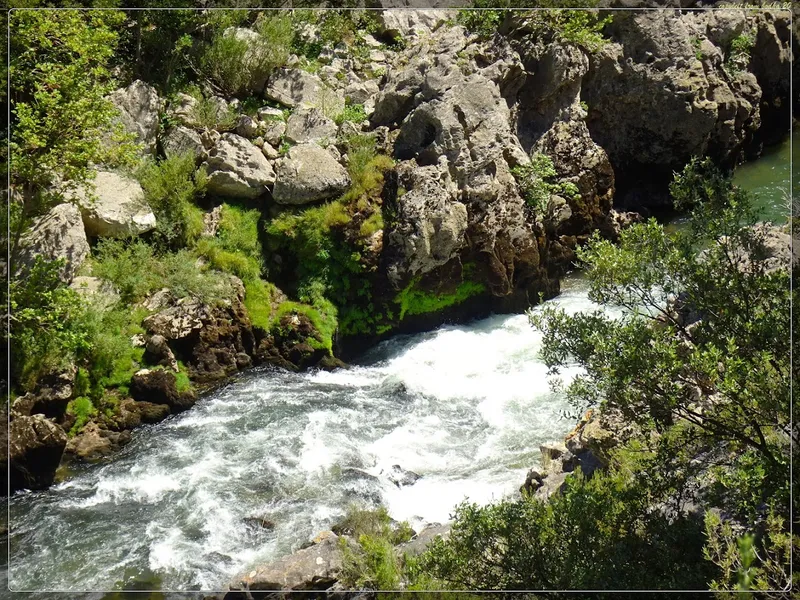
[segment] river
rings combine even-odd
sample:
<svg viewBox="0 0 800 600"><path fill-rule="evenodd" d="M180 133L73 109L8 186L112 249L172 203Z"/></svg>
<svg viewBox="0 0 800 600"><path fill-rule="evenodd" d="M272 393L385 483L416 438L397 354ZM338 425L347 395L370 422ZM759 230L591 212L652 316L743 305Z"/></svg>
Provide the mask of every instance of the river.
<svg viewBox="0 0 800 600"><path fill-rule="evenodd" d="M393 517L416 526L448 520L453 507L465 498L482 504L517 492L528 469L539 461L539 444L561 438L575 423L564 417L565 400L551 391L538 351L541 340L524 315L504 315L411 336L397 336L374 348L347 370L294 374L266 369L251 370L201 400L189 411L133 432L133 441L106 464L80 466L70 479L46 491L20 493L10 499L9 583L12 590L79 591L110 589L119 583L153 582L172 590L224 589L233 576L251 566L287 554L341 517L349 506L385 504ZM768 220L785 223L790 140L736 171L736 182L756 194ZM562 284L563 293L551 302L571 311L591 309L581 277L571 275ZM395 464L422 477L413 484L399 487L388 477ZM266 518L276 524L272 531L246 524L249 517Z"/></svg>

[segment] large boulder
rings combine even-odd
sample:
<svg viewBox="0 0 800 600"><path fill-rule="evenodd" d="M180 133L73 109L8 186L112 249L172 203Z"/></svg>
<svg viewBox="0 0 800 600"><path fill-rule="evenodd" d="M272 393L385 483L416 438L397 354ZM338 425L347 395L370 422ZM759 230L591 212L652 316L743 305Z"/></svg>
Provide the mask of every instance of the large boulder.
<svg viewBox="0 0 800 600"><path fill-rule="evenodd" d="M343 92L329 87L317 76L300 69L292 68L279 68L272 73L267 81L264 91L265 98L279 103L290 108L317 108L330 117L334 117L342 112L345 105Z"/></svg>
<svg viewBox="0 0 800 600"><path fill-rule="evenodd" d="M308 548L301 550L267 565L257 567L236 579L230 589L259 590L326 590L332 587L338 582L344 567L344 551L341 541L353 548L355 544L347 537L341 538L332 532L326 532L317 537L318 541Z"/></svg>
<svg viewBox="0 0 800 600"><path fill-rule="evenodd" d="M275 174L270 164L259 149L248 140L234 133L224 133L209 154L206 163L208 174L208 189L212 194L241 198L256 198L266 193L268 187L275 184Z"/></svg>
<svg viewBox="0 0 800 600"><path fill-rule="evenodd" d="M84 461L93 462L105 457L119 449L131 440L130 432L126 431L118 432L100 428L96 423L90 422L76 435L69 440L64 451Z"/></svg>
<svg viewBox="0 0 800 600"><path fill-rule="evenodd" d="M9 428L9 453L10 493L23 489L39 490L47 488L53 483L56 471L67 443L67 436L63 429L42 415L37 414L32 416L22 416L12 419Z"/></svg>
<svg viewBox="0 0 800 600"><path fill-rule="evenodd" d="M297 144L307 142L319 142L323 140L333 141L337 133L337 127L334 121L327 117L318 109L302 109L293 112L286 123L285 134L286 140L293 144Z"/></svg>
<svg viewBox="0 0 800 600"><path fill-rule="evenodd" d="M23 271L27 270L39 256L48 261L63 259L65 262L59 274L64 282L68 282L72 280L76 272L90 252L81 214L78 208L73 204L65 203L56 206L43 216L35 219L28 231L23 235L20 241L19 261Z"/></svg>
<svg viewBox="0 0 800 600"><path fill-rule="evenodd" d="M731 67L724 62L730 48L716 46L714 42L729 43L741 26L737 18L724 24L715 16L713 23L705 19L670 11L616 12L608 31L613 40L593 55L590 69L583 83L582 99L589 105L588 126L594 140L605 149L615 167L621 190L618 201L632 207L665 204L669 202L665 189L673 171L680 170L692 156L707 155L722 163L734 164L747 148L761 126L762 91L756 77L745 69Z"/></svg>
<svg viewBox="0 0 800 600"><path fill-rule="evenodd" d="M239 279L231 278L233 293L215 304L206 304L193 298L173 299L169 293L158 292L158 302L154 296L148 304L158 311L144 319L143 325L149 334L162 336L175 350L177 357L186 362L191 380L201 383L220 380L250 365L255 346L255 339L249 317L244 304L244 287Z"/></svg>
<svg viewBox="0 0 800 600"><path fill-rule="evenodd" d="M160 102L156 89L140 80L136 80L127 87L116 90L110 95L110 99L119 111L119 120L127 131L135 135L137 142L141 143L146 154L155 155L159 121Z"/></svg>
<svg viewBox="0 0 800 600"><path fill-rule="evenodd" d="M424 10L384 10L377 13L380 33L383 37L391 39L400 38L415 38L432 33L430 32L453 17L452 11L438 9ZM408 6L408 2L401 1L394 3L382 3L383 6L390 6L394 4L397 8L404 8Z"/></svg>
<svg viewBox="0 0 800 600"><path fill-rule="evenodd" d="M347 172L334 158L330 152L313 143L307 143L292 147L286 157L276 162L276 181L272 196L276 203L296 205L319 201L338 196L346 190L350 183L350 178Z"/></svg>
<svg viewBox="0 0 800 600"><path fill-rule="evenodd" d="M167 405L173 413L184 411L191 407L196 400L195 396L191 391L178 392L175 373L160 369L143 369L134 374L131 380L130 389L131 396L135 401Z"/></svg>
<svg viewBox="0 0 800 600"><path fill-rule="evenodd" d="M164 153L167 158L180 155L191 154L197 159L203 156L205 151L200 135L194 130L184 126L177 126L169 130L162 140L162 148Z"/></svg>
<svg viewBox="0 0 800 600"><path fill-rule="evenodd" d="M154 213L144 199L144 192L141 186L136 180L116 172L106 171L97 171L92 182L70 194L71 198L79 205L87 234L94 237L116 237L121 238L138 235L145 233L155 228L156 220Z"/></svg>
<svg viewBox="0 0 800 600"><path fill-rule="evenodd" d="M468 227L468 215L466 205L456 200L458 192L452 182L442 182L439 170L436 166L414 168L409 166L405 172L403 180L410 190L398 199L397 223L390 231L386 239L392 258L388 264L387 273L391 281L398 286L410 277L426 273L449 262L467 243L465 235Z"/></svg>

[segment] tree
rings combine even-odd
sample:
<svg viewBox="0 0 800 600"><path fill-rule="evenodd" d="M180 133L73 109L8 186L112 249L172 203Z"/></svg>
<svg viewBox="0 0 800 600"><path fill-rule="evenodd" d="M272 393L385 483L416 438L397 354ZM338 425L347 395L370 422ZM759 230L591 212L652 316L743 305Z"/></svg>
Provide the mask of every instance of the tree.
<svg viewBox="0 0 800 600"><path fill-rule="evenodd" d="M118 38L116 30L125 19L124 13L116 11L72 10L50 11L17 10L10 13L10 102L11 106L10 171L12 188L15 192L12 207L12 272L19 237L32 218L61 200L63 192L75 188L90 179L92 163L120 161L131 157L130 146L102 143L117 110L106 96L116 85L109 68Z"/></svg>

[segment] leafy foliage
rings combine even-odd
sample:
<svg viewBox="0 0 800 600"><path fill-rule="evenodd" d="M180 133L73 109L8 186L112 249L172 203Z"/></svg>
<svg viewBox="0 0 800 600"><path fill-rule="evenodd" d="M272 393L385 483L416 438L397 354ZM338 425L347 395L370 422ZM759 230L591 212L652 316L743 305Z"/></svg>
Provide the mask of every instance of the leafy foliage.
<svg viewBox="0 0 800 600"><path fill-rule="evenodd" d="M222 281L211 273L205 272L196 266L194 257L190 251L183 249L175 253L156 255L152 247L141 240L126 242L107 238L98 244L93 270L95 275L109 280L117 287L124 302L138 302L154 291L167 287L178 297L191 296L211 302L223 296L228 291Z"/></svg>
<svg viewBox="0 0 800 600"><path fill-rule="evenodd" d="M176 249L193 245L203 231L203 213L193 202L205 193L206 173L203 168L195 170L194 156L190 153L170 157L157 163L153 162L144 163L137 174L137 178L140 182L145 193L145 199L154 212L158 226L151 237L156 246L165 249Z"/></svg>
<svg viewBox="0 0 800 600"><path fill-rule="evenodd" d="M230 95L238 95L259 91L257 87L263 83L274 68L282 66L288 58L293 37L292 24L288 16L278 13L261 13L254 24L255 35L250 39L237 36L235 30L218 28L210 44L204 51L200 61L201 67L208 77L226 93Z"/></svg>
<svg viewBox="0 0 800 600"><path fill-rule="evenodd" d="M221 217L216 237L204 237L199 240L196 250L199 255L207 258L213 268L235 275L245 282L256 280L260 277L262 269L262 250L258 235L258 225L261 214L256 208L248 210L229 204L223 204L221 208Z"/></svg>
<svg viewBox="0 0 800 600"><path fill-rule="evenodd" d="M113 11L94 11L62 10L58 11L15 11L10 14L10 54L9 76L11 115L10 161L11 184L18 192L15 203L20 203L12 212L12 229L11 272L16 256L18 239L33 217L44 212L59 202L63 193L76 189L91 178L91 163L110 163L131 164L135 149L119 127L113 128L110 123L117 112L107 95L116 85L109 69L118 38L116 31L124 19L124 14ZM113 138L113 143L104 143L104 138Z"/></svg>
<svg viewBox="0 0 800 600"><path fill-rule="evenodd" d="M550 196L554 194L562 195L569 199L579 199L578 187L572 182L557 182L558 174L552 161L548 156L542 153L535 153L531 158L531 163L514 167L512 173L517 181L521 193L527 204L535 208L538 214L542 215L546 214Z"/></svg>
<svg viewBox="0 0 800 600"><path fill-rule="evenodd" d="M459 304L471 297L486 292L486 286L482 283L466 279L460 283L452 294L435 294L418 289L419 278L415 278L398 295L396 299L400 307L400 317L401 321L405 315L415 315L435 312L454 305Z"/></svg>
<svg viewBox="0 0 800 600"><path fill-rule="evenodd" d="M751 33L745 32L731 39L730 45L725 62L725 67L734 73L746 69L750 61L751 53L755 43L755 36Z"/></svg>
<svg viewBox="0 0 800 600"><path fill-rule="evenodd" d="M558 589L695 589L704 587L709 568L701 562L702 533L698 523L682 518L672 522L660 512L648 510L648 495L621 472L597 473L588 481L578 474L567 479L564 491L544 501L532 496L517 500L504 500L484 507L464 502L456 508L452 529L447 540L437 539L422 556L411 574L412 581L426 573L446 588L485 590Z"/></svg>

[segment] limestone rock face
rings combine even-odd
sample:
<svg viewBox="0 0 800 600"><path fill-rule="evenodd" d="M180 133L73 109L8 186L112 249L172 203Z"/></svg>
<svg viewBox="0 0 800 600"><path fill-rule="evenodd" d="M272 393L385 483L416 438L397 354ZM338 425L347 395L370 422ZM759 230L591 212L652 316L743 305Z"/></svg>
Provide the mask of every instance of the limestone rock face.
<svg viewBox="0 0 800 600"><path fill-rule="evenodd" d="M145 154L156 155L156 139L158 134L160 101L156 89L140 80L136 80L127 87L116 90L110 95L110 99L120 111L119 119L127 131L134 134L137 141L143 144Z"/></svg>
<svg viewBox="0 0 800 600"><path fill-rule="evenodd" d="M22 416L12 419L9 428L9 453L10 493L23 489L39 490L49 487L53 482L56 471L67 443L67 436L63 429L43 416L38 414L31 416Z"/></svg>
<svg viewBox="0 0 800 600"><path fill-rule="evenodd" d="M197 159L203 156L205 150L200 135L194 130L184 126L178 126L170 129L162 141L162 147L165 155L169 158L175 156L186 154L191 154Z"/></svg>
<svg viewBox="0 0 800 600"><path fill-rule="evenodd" d="M331 588L338 581L343 568L343 551L340 544L340 537L332 532L324 532L311 547L301 550L270 564L257 567L239 578L232 584L231 589L264 590L325 590ZM345 537L347 544L355 545L350 539Z"/></svg>
<svg viewBox="0 0 800 600"><path fill-rule="evenodd" d="M416 38L429 33L435 28L439 26L452 17L452 11L437 9L421 10L385 10L377 13L382 35L391 38ZM384 3L383 6L389 7L393 3ZM409 6L401 2L398 7Z"/></svg>
<svg viewBox="0 0 800 600"><path fill-rule="evenodd" d="M301 109L292 113L287 122L285 132L286 140L294 144L309 142L319 142L323 140L333 141L336 136L337 131L337 127L334 121L328 118L319 109Z"/></svg>
<svg viewBox="0 0 800 600"><path fill-rule="evenodd" d="M248 140L236 134L228 133L222 135L216 145L209 153L206 163L208 171L208 188L210 192L218 195L242 198L256 198L266 193L268 187L275 183L275 174L270 164L259 149Z"/></svg>
<svg viewBox="0 0 800 600"><path fill-rule="evenodd" d="M87 234L94 237L125 237L142 234L155 228L157 219L144 199L144 191L137 181L121 174L109 171L98 171L93 181L77 191L73 197L80 207Z"/></svg>
<svg viewBox="0 0 800 600"><path fill-rule="evenodd" d="M318 108L327 115L334 116L342 112L344 108L344 95L342 91L333 89L328 86L317 76L300 69L290 68L281 68L275 70L268 79L264 91L264 97L284 105L290 108Z"/></svg>
<svg viewBox="0 0 800 600"><path fill-rule="evenodd" d="M43 216L36 219L21 239L19 260L24 271L33 264L38 255L48 261L64 259L65 263L60 273L62 280L68 282L72 280L76 272L90 252L80 211L74 204L66 203L56 206Z"/></svg>
<svg viewBox="0 0 800 600"><path fill-rule="evenodd" d="M347 172L328 151L313 143L307 143L292 147L286 157L276 162L276 181L272 196L276 203L297 205L320 201L337 196L346 190L350 183L350 178Z"/></svg>

